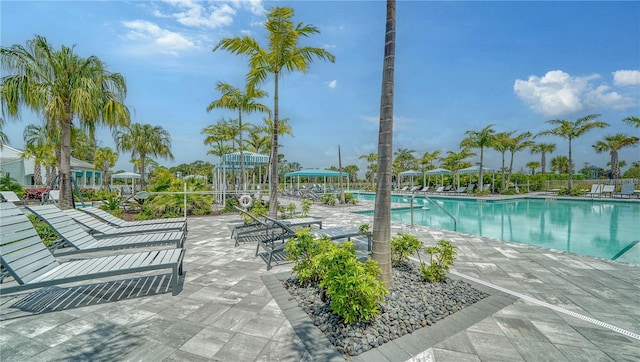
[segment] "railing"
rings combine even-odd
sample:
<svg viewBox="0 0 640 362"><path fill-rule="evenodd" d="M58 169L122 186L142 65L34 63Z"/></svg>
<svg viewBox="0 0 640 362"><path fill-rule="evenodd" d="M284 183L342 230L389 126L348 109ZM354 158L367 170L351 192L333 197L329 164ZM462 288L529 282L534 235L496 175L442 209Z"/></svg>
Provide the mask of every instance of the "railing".
<svg viewBox="0 0 640 362"><path fill-rule="evenodd" d="M423 197L431 202L431 204L435 205L453 220L453 231L457 231L457 221L455 217L440 205L432 200L431 198L425 195ZM414 227L414 204L413 202L416 195L411 195L410 207L411 223L411 227Z"/></svg>

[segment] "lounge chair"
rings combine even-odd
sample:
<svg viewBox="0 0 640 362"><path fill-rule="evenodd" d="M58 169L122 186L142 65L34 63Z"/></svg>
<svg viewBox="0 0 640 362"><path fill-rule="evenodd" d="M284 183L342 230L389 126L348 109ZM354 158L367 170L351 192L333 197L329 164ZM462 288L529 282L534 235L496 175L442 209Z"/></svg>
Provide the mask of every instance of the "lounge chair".
<svg viewBox="0 0 640 362"><path fill-rule="evenodd" d="M635 185L630 183L628 184L623 184L620 192L616 193L615 192L611 197L620 196L621 199L624 195L630 198L635 194Z"/></svg>
<svg viewBox="0 0 640 362"><path fill-rule="evenodd" d="M179 286L178 279L183 273L183 266L184 249L169 249L127 254L122 254L97 258L77 260L64 263L58 262L53 255L44 245L30 221L16 206L9 203L1 203L0 208L0 261L2 265L18 285L3 286L0 290L1 295L18 291L118 275L124 275L155 270L168 269L172 270L172 294L177 295Z"/></svg>
<svg viewBox="0 0 640 362"><path fill-rule="evenodd" d="M613 195L614 190L615 192L615 185L603 185L602 190L600 196L605 196L609 195L611 198Z"/></svg>
<svg viewBox="0 0 640 362"><path fill-rule="evenodd" d="M186 237L185 233L181 231L174 231L163 233L148 233L140 235L132 235L114 236L97 239L79 226L70 216L53 206L27 206L27 209L34 213L38 217L50 226L63 240L52 249L57 249L61 247L71 247L75 249L73 252L87 252L103 250L110 250L137 247L145 247L166 244L174 244L176 248L182 248Z"/></svg>
<svg viewBox="0 0 640 362"><path fill-rule="evenodd" d="M465 186L461 186L456 189L456 190L450 192L460 195L466 193L467 187Z"/></svg>
<svg viewBox="0 0 640 362"><path fill-rule="evenodd" d="M52 205L43 205L43 208L37 210L41 213L49 212L48 213L64 212L74 220L89 230L89 233L93 235L97 238L112 236L148 233L152 233L172 231L184 231L186 234L186 224L173 223L163 224L146 225L129 227L115 227L99 220L88 214L75 209L68 209L63 211ZM44 211L44 207L49 208L48 211Z"/></svg>
<svg viewBox="0 0 640 362"><path fill-rule="evenodd" d="M186 217L167 218L136 221L127 221L119 218L103 210L96 207L83 207L78 209L83 211L103 221L116 227L126 227L161 224L174 223L186 223Z"/></svg>
<svg viewBox="0 0 640 362"><path fill-rule="evenodd" d="M418 191L419 189L420 191L420 186L416 186L412 187L409 191L409 192L414 193Z"/></svg>
<svg viewBox="0 0 640 362"><path fill-rule="evenodd" d="M2 202L18 203L25 204L25 201L19 198L15 192L11 191L0 191L0 195L2 199Z"/></svg>
<svg viewBox="0 0 640 362"><path fill-rule="evenodd" d="M417 192L427 193L430 189L430 187L429 186L425 186L420 190Z"/></svg>
<svg viewBox="0 0 640 362"><path fill-rule="evenodd" d="M53 204L57 205L59 202L60 195L60 191L58 190L50 190L47 192L42 194L42 198L41 203L44 204Z"/></svg>
<svg viewBox="0 0 640 362"><path fill-rule="evenodd" d="M264 216L263 215L264 221L250 213L238 207L234 207L246 220L250 220L244 224L232 226L231 236L235 241L235 246L238 246L240 242L254 241L252 237L246 238L243 236L264 232L268 232L273 228L273 224L270 219ZM282 223L287 225L291 228L302 227L310 227L315 224L318 225L319 229L322 229L322 220L320 219L307 217L307 218L277 219Z"/></svg>
<svg viewBox="0 0 640 362"><path fill-rule="evenodd" d="M602 186L604 185L598 184L593 184L590 191L586 192L585 195L585 196L589 196L593 197L596 196L600 196L602 192Z"/></svg>
<svg viewBox="0 0 640 362"><path fill-rule="evenodd" d="M432 192L435 194L444 192L444 186L439 186Z"/></svg>

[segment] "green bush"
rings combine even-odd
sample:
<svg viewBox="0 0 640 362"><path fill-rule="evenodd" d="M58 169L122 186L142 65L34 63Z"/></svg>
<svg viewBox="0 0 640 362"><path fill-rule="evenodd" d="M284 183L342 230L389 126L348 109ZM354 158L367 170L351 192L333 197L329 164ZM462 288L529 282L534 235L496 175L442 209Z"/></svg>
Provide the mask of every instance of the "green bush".
<svg viewBox="0 0 640 362"><path fill-rule="evenodd" d="M23 188L18 182L16 179L10 177L8 173L4 176L0 177L0 191L13 191L18 197L22 198L24 189Z"/></svg>
<svg viewBox="0 0 640 362"><path fill-rule="evenodd" d="M122 203L124 199L125 198L120 196L114 195L108 195L103 201L102 205L98 207L106 211L111 212L116 210L121 209Z"/></svg>
<svg viewBox="0 0 640 362"><path fill-rule="evenodd" d="M500 194L505 195L515 195L516 193L516 192L515 188L507 188L509 189L502 190L501 189Z"/></svg>
<svg viewBox="0 0 640 362"><path fill-rule="evenodd" d="M388 292L382 281L378 279L381 271L377 263L370 259L363 263L357 259L353 243L348 242L338 245L332 244L328 251L320 255L321 263L325 267L326 274L320 282L320 287L325 288L326 294L329 298L332 311L343 318L345 323L349 324L363 320L370 320L376 317L380 311L380 306Z"/></svg>
<svg viewBox="0 0 640 362"><path fill-rule="evenodd" d="M303 217L307 217L309 215L312 205L312 200L308 199L302 199L301 202L301 207L302 215Z"/></svg>
<svg viewBox="0 0 640 362"><path fill-rule="evenodd" d="M322 279L325 274L325 268L320 262L319 256L328 251L333 245L330 239L324 237L317 240L310 232L310 228L303 228L296 233L296 236L288 241L284 249L287 254L287 259L293 261L292 271L295 273L300 284L309 283L317 283Z"/></svg>
<svg viewBox="0 0 640 362"><path fill-rule="evenodd" d="M334 194L323 194L320 199L322 203L331 206L335 206L336 204L336 198Z"/></svg>
<svg viewBox="0 0 640 362"><path fill-rule="evenodd" d="M40 220L33 214L26 215L33 225L37 233L40 237L43 243L47 247L51 247L54 243L60 239L58 235L49 225L44 222Z"/></svg>
<svg viewBox="0 0 640 362"><path fill-rule="evenodd" d="M352 193L346 193L344 194L345 204L357 204L357 200L354 194Z"/></svg>
<svg viewBox="0 0 640 362"><path fill-rule="evenodd" d="M225 206L220 212L224 214L225 213L236 212L236 211L235 207L239 206L238 201L238 200L234 198L229 197L225 199Z"/></svg>
<svg viewBox="0 0 640 362"><path fill-rule="evenodd" d="M295 216L296 209L296 205L294 203L290 203L286 208L286 212L288 213L288 217L290 218L294 218Z"/></svg>
<svg viewBox="0 0 640 362"><path fill-rule="evenodd" d="M149 204L142 204L141 207L141 211L137 214L135 215L135 219L141 221L146 220L150 220L156 218L156 210L148 205Z"/></svg>
<svg viewBox="0 0 640 362"><path fill-rule="evenodd" d="M432 282L438 282L444 280L446 277L446 273L453 264L456 253L457 255L456 247L446 240L441 240L434 246L428 246L425 248L425 252L430 255L430 265L427 267L425 262L421 262L421 271L424 279Z"/></svg>
<svg viewBox="0 0 640 362"><path fill-rule="evenodd" d="M420 249L425 245L414 236L402 233L398 233L397 235L391 238L391 254L392 266L396 266L404 262L409 262L409 256L413 254L419 254Z"/></svg>

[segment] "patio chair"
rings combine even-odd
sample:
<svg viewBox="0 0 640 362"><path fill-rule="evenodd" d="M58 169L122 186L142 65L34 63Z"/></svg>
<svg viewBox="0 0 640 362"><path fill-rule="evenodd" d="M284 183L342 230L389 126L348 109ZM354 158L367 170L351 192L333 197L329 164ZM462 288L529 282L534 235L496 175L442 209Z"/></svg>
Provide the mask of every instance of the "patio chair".
<svg viewBox="0 0 640 362"><path fill-rule="evenodd" d="M605 196L609 195L611 198L613 195L614 190L615 192L615 185L603 185L602 190L600 196Z"/></svg>
<svg viewBox="0 0 640 362"><path fill-rule="evenodd" d="M244 224L232 226L231 236L235 241L235 246L239 246L239 242L254 241L250 238L247 240L241 236L258 232L267 231L274 227L266 216L264 221L250 213L238 207L233 207L246 219L244 220L250 220ZM278 219L278 220L292 228L303 226L310 227L313 225L318 225L319 229L322 229L322 219L308 217L306 218Z"/></svg>
<svg viewBox="0 0 640 362"><path fill-rule="evenodd" d="M590 191L586 192L585 195L586 196L590 196L592 197L601 195L602 191L602 186L604 185L598 184L593 184Z"/></svg>
<svg viewBox="0 0 640 362"><path fill-rule="evenodd" d="M63 212L72 218L74 221L88 229L90 234L94 235L98 239L103 237L112 236L116 236L136 234L147 233L153 233L173 231L184 231L186 234L186 224L173 223L146 225L127 227L115 227L99 220L88 214L75 209L61 210L54 205L43 205L43 207L48 207L49 213ZM38 209L40 213L44 213L44 209Z"/></svg>
<svg viewBox="0 0 640 362"><path fill-rule="evenodd" d="M83 207L78 209L83 211L113 226L118 227L127 227L136 226L151 225L173 223L177 223L186 224L186 217L167 218L136 221L127 221L117 217L103 210L96 207Z"/></svg>
<svg viewBox="0 0 640 362"><path fill-rule="evenodd" d="M613 193L612 197L620 196L620 198L623 198L623 196L626 196L630 198L635 194L635 185L630 183L628 184L623 184L620 192L614 193Z"/></svg>
<svg viewBox="0 0 640 362"><path fill-rule="evenodd" d="M2 266L17 284L0 287L0 295L18 291L49 286L120 275L167 269L172 270L172 294L177 296L179 285L179 276L183 274L183 265L184 249L168 249L126 254L122 254L96 258L76 260L63 263L58 262L53 255L44 245L35 229L24 213L10 203L1 203L0 208L0 261Z"/></svg>
<svg viewBox="0 0 640 362"><path fill-rule="evenodd" d="M64 212L54 206L27 206L28 211L29 210L46 223L63 239L52 248L54 250L59 248L70 247L76 249L68 252L89 252L103 250L110 250L137 247L145 247L166 244L174 244L176 248L182 248L186 237L185 233L181 231L174 231L163 233L148 233L141 235L132 235L114 236L97 239L79 226L73 219Z"/></svg>
<svg viewBox="0 0 640 362"><path fill-rule="evenodd" d="M25 200L20 199L15 192L11 191L0 191L0 195L2 199L2 202L8 202L16 204L17 203L25 204Z"/></svg>
<svg viewBox="0 0 640 362"><path fill-rule="evenodd" d="M53 204L57 205L59 202L60 195L60 191L58 190L50 190L47 192L42 194L42 198L41 203L44 204Z"/></svg>

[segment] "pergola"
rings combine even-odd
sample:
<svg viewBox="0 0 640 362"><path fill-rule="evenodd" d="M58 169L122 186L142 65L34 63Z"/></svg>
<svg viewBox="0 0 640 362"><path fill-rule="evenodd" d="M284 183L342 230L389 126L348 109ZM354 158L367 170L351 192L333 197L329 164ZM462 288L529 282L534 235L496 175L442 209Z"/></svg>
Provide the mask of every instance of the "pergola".
<svg viewBox="0 0 640 362"><path fill-rule="evenodd" d="M398 181L399 185L401 181L401 177L405 177L409 176L411 180L411 186L413 186L414 176L419 176L423 174L422 172L414 170L407 170L409 171L405 171L398 173L399 179Z"/></svg>
<svg viewBox="0 0 640 362"><path fill-rule="evenodd" d="M435 169L429 170L424 172L424 175L428 175L430 179L431 174L432 175L441 175L442 181L441 180L441 185L445 184L444 183L444 175L447 175L452 174L452 171L442 168L437 168ZM436 179L436 184L437 182L437 177Z"/></svg>
<svg viewBox="0 0 640 362"><path fill-rule="evenodd" d="M478 174L479 177L480 166L472 166L467 168L461 169L456 172L459 174ZM492 174L492 185L495 185L495 174L496 170L491 168L485 167L483 165L482 170L483 175L490 173ZM478 180L478 189L482 191L482 180Z"/></svg>
<svg viewBox="0 0 640 362"><path fill-rule="evenodd" d="M291 187L293 187L293 178L297 176L297 185L300 189L300 177L308 177L323 178L323 189L326 190L326 186L327 178L336 177L347 177L347 190L349 187L349 174L345 172L340 173L339 171L328 170L324 169L304 169L306 170L301 170L284 174L285 180L285 186L286 184L286 178L290 177Z"/></svg>
<svg viewBox="0 0 640 362"><path fill-rule="evenodd" d="M128 186L127 181L127 180L131 180L131 192L135 194L135 180L141 178L141 175L137 173L131 172L123 172L119 173L116 173L111 175L111 180L113 185L113 179L124 179L125 181L125 186ZM124 190L123 193L125 193Z"/></svg>
<svg viewBox="0 0 640 362"><path fill-rule="evenodd" d="M241 157L243 157L245 169L251 169L263 165L268 164L270 156L247 151L243 151L241 156L240 152L229 153L222 156L217 168L220 179L218 190L225 190L226 171L237 172L241 171ZM242 191L246 191L248 186L243 184L242 187ZM223 175L219 175L221 171Z"/></svg>

